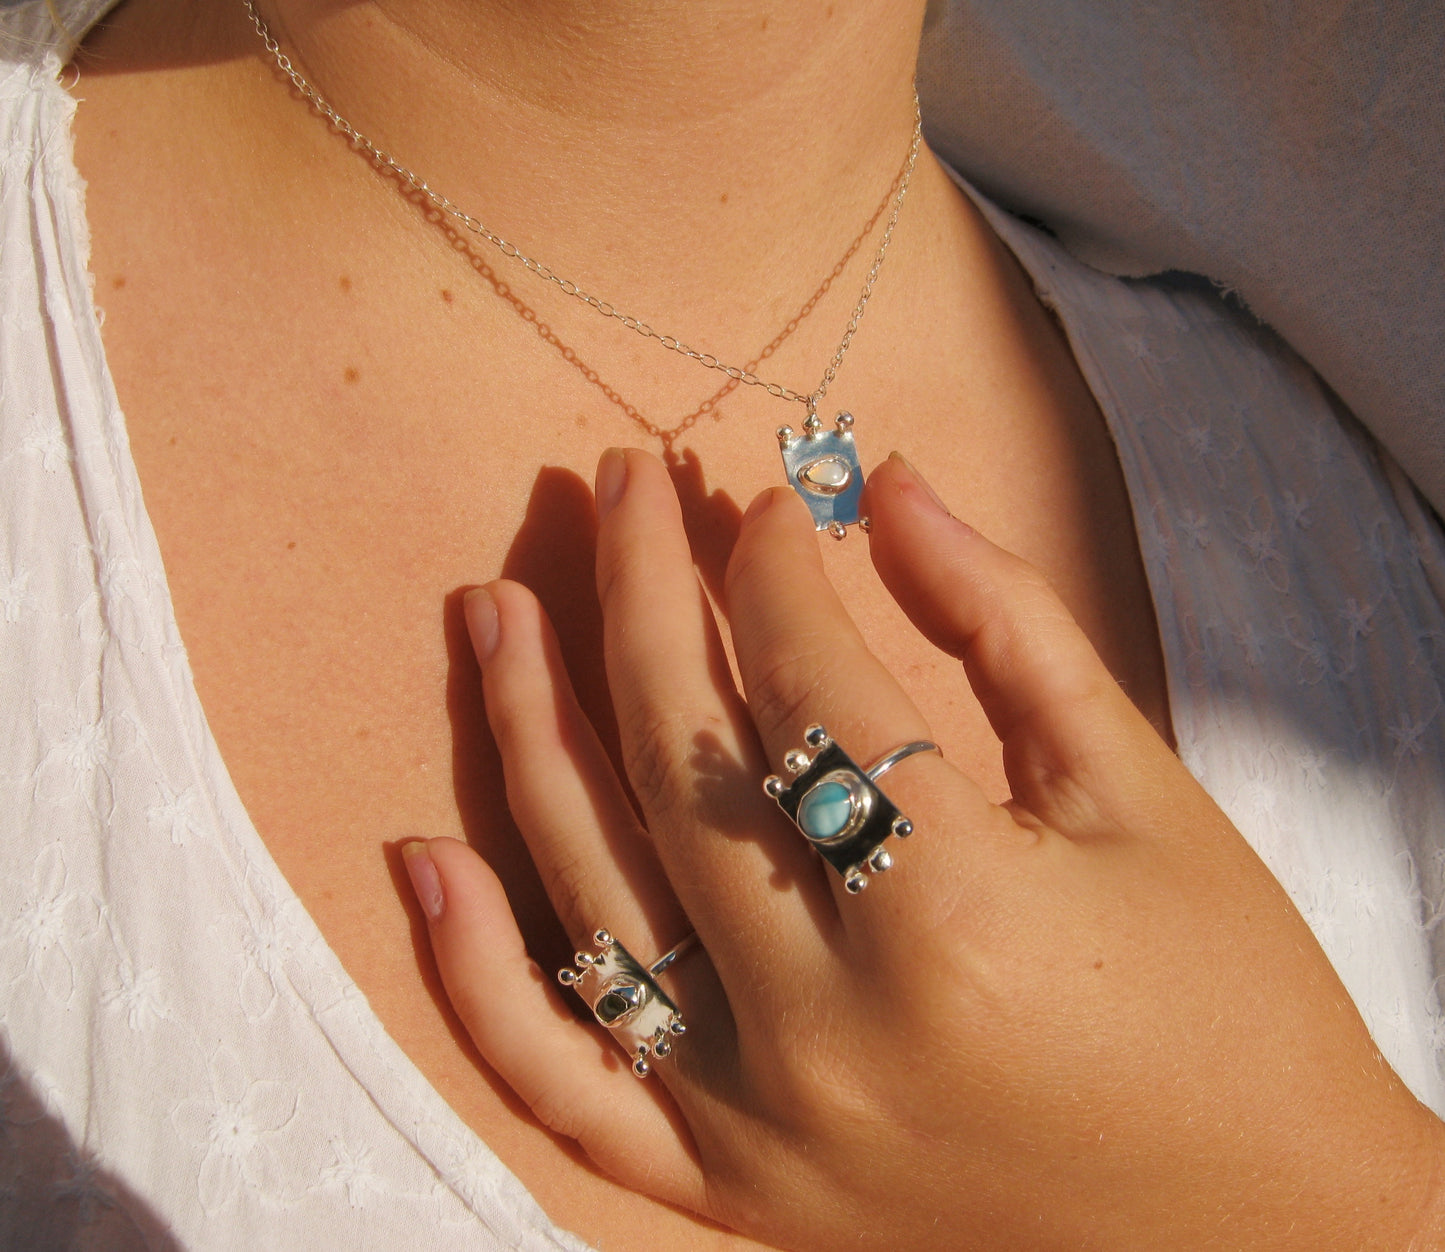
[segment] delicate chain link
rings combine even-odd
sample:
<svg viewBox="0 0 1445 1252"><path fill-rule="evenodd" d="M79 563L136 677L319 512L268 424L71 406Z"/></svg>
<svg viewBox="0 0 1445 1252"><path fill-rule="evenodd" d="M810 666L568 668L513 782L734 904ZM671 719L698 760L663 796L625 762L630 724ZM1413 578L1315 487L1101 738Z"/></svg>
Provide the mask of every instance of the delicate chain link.
<svg viewBox="0 0 1445 1252"><path fill-rule="evenodd" d="M498 249L502 254L594 310L668 349L725 375L735 383L760 387L774 398L804 404L812 415L826 394L859 327L891 241L921 145L921 112L916 90L913 98L915 118L909 149L897 180L898 190L876 254L842 339L815 391L805 394L759 377L749 369L725 364L710 352L696 350L670 334L659 333L647 323L620 310L611 303L589 293L494 232L362 134L294 66L260 14L254 0L242 1L256 32L280 71L287 77L300 95L359 151L425 199L428 203Z"/></svg>

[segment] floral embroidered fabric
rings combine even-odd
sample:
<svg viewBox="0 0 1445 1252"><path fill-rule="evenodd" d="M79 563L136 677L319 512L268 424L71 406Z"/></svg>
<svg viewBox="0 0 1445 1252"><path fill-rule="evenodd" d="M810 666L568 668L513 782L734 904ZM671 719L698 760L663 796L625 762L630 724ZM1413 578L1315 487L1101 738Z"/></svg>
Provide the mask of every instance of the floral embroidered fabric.
<svg viewBox="0 0 1445 1252"><path fill-rule="evenodd" d="M522 1185L442 1100L388 1036L276 868L235 795L195 694L104 357L87 275L88 238L68 134L74 104L56 79L67 53L42 2L0 13L0 259L0 850L0 1246L11 1248L501 1248L556 1252L586 1245L554 1227ZM60 14L78 32L103 6Z"/></svg>

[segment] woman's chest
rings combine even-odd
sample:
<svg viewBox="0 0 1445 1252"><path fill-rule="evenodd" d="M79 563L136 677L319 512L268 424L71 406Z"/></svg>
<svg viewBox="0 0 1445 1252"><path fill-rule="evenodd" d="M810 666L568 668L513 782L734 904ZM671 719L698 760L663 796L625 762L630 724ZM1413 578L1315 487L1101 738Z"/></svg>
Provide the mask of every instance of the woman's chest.
<svg viewBox="0 0 1445 1252"><path fill-rule="evenodd" d="M592 572L591 468L607 445L669 446L703 584L718 598L732 531L752 495L783 477L773 429L802 412L743 386L707 405L724 380L645 343L599 334L586 313L405 228L370 241L282 223L274 240L209 234L194 213L172 221L99 165L88 168L98 302L108 308L105 343L200 699L242 801L281 869L387 1028L447 1100L513 1167L559 1223L587 1232L599 1213L656 1223L659 1235L686 1220L619 1191L562 1151L480 1075L434 981L396 853L403 839L447 833L472 840L499 868L539 959L566 956L514 831L459 611L462 589L501 575L531 584L553 615L576 686L606 734L608 706ZM1121 477L1101 421L1056 333L1004 265L979 277L997 293L924 314L900 300L878 302L832 395L852 409L865 469L896 447L919 466L957 513L1046 568L1146 711L1164 717L1158 647ZM1000 797L1006 790L995 745L954 660L935 654L888 599L868 563L866 538L855 531L841 544L819 539L838 586L875 650L909 687L949 752ZM827 306L768 363L785 382L808 387L835 344Z"/></svg>

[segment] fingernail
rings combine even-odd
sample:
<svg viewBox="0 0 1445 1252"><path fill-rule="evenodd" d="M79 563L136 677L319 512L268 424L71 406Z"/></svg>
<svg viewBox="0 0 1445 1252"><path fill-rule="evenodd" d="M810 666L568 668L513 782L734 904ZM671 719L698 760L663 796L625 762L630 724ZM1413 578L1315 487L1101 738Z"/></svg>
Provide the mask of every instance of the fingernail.
<svg viewBox="0 0 1445 1252"><path fill-rule="evenodd" d="M413 841L405 844L402 849L404 863L415 894L429 922L434 923L441 918L445 905L443 890L439 874L425 842Z"/></svg>
<svg viewBox="0 0 1445 1252"><path fill-rule="evenodd" d="M625 453L620 448L608 448L599 460L595 483L595 495L599 521L607 515L619 501L625 488L627 479L627 463Z"/></svg>
<svg viewBox="0 0 1445 1252"><path fill-rule="evenodd" d="M772 488L765 490L755 497L749 505L742 518L742 524L746 524L754 520L764 512L772 500Z"/></svg>
<svg viewBox="0 0 1445 1252"><path fill-rule="evenodd" d="M494 597L484 588L472 588L464 595L463 606L468 632L479 662L485 664L494 653L499 639L500 630L498 614Z"/></svg>
<svg viewBox="0 0 1445 1252"><path fill-rule="evenodd" d="M898 452L894 451L890 455L890 459L900 465L903 469L923 491L929 500L942 512L951 516L950 511L928 482L910 462Z"/></svg>

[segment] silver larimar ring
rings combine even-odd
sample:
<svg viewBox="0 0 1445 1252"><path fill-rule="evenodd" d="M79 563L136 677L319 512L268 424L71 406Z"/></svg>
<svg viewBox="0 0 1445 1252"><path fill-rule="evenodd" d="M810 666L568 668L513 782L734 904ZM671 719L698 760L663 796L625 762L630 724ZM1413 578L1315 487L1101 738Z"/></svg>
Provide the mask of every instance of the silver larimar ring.
<svg viewBox="0 0 1445 1252"><path fill-rule="evenodd" d="M593 933L597 953L577 952L574 959L576 968L566 967L558 971L558 981L574 989L588 1005L597 1021L609 1029L632 1058L632 1071L639 1077L646 1077L651 1071L651 1059L669 1056L673 1039L687 1031L678 1007L655 980L658 976L698 942L694 933L647 966L639 962L604 928Z"/></svg>
<svg viewBox="0 0 1445 1252"><path fill-rule="evenodd" d="M869 872L880 873L892 867L892 856L882 843L892 834L904 839L913 832L913 825L874 783L907 757L924 751L940 751L933 741L911 741L893 749L865 770L829 737L823 725L812 725L805 731L805 742L816 754L810 759L805 751L793 749L783 758L786 769L795 776L790 783L773 774L764 781L764 788L822 857L843 877L845 887L852 895L862 891L869 883Z"/></svg>

